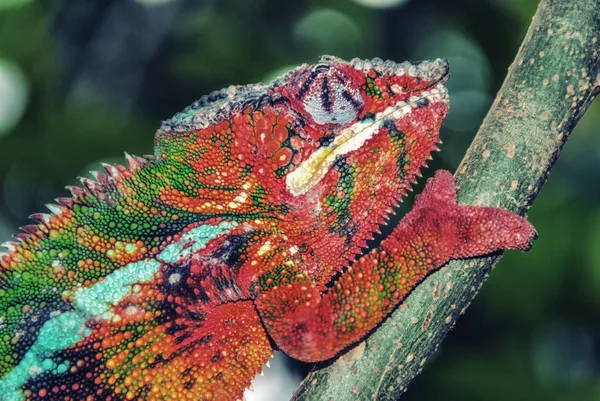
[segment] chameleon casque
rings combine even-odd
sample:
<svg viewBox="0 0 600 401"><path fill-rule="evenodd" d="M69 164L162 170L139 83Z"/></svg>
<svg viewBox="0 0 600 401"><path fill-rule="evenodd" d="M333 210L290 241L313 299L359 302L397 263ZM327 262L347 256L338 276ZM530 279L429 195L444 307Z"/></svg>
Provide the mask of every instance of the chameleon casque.
<svg viewBox="0 0 600 401"><path fill-rule="evenodd" d="M506 248L528 250L536 232L525 219L501 209L456 204L453 178L447 171L437 171L404 219L376 249L365 251L366 243L409 189L439 141L438 130L448 110L447 63L441 60L414 65L374 59L345 61L325 55L316 65L303 65L267 85L261 84L233 87L205 96L161 125L156 135L154 156L127 157L128 167L106 165L107 174L95 174L95 180L82 179L83 188L71 187L72 198L59 198L48 214L32 215L37 224L23 227L0 260L0 400L241 400L244 390L276 348L301 361L326 361L361 339L380 323L424 277L454 258L468 258Z"/></svg>

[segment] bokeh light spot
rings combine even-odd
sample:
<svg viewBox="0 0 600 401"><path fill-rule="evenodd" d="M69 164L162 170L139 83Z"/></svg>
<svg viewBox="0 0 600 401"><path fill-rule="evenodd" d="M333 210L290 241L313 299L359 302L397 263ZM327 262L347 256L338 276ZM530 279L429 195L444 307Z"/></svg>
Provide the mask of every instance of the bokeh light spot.
<svg viewBox="0 0 600 401"><path fill-rule="evenodd" d="M178 0L135 0L136 2L146 6L158 6L173 3L177 1Z"/></svg>
<svg viewBox="0 0 600 401"><path fill-rule="evenodd" d="M459 31L451 29L441 29L428 34L421 40L415 42L411 57L415 60L429 60L439 58L445 58L449 60L451 77L447 85L452 97L455 92L466 90L475 90L488 91L491 85L491 68L488 60L482 48L469 37Z"/></svg>
<svg viewBox="0 0 600 401"><path fill-rule="evenodd" d="M334 54L343 57L354 57L362 42L362 34L357 24L346 15L338 11L330 9L322 9L313 12L307 15L298 22L294 30L294 35L297 42L301 45L306 47L309 55L313 57L328 53Z"/></svg>
<svg viewBox="0 0 600 401"><path fill-rule="evenodd" d="M358 4L366 7L382 9L396 7L403 4L408 3L409 0L353 0Z"/></svg>
<svg viewBox="0 0 600 401"><path fill-rule="evenodd" d="M4 204L6 210L19 219L24 219L27 215L32 206L37 200L36 198L40 191L40 182L39 177L35 170L26 164L16 163L10 166L4 178L3 186Z"/></svg>
<svg viewBox="0 0 600 401"><path fill-rule="evenodd" d="M566 384L576 384L589 380L593 377L595 368L594 353L594 341L589 329L582 327L577 327L569 323L560 323L552 326L535 338L532 349L533 353L533 365L539 380L547 386L554 387Z"/></svg>
<svg viewBox="0 0 600 401"><path fill-rule="evenodd" d="M481 123L484 116L492 101L492 97L490 93L491 83L491 68L488 60L480 46L469 37L461 32L453 29L442 29L430 32L415 44L410 56L415 60L432 60L438 58L447 58L450 65L450 78L447 85L450 95L450 101L451 105L449 114L444 123L445 127L458 131L473 133Z"/></svg>
<svg viewBox="0 0 600 401"><path fill-rule="evenodd" d="M247 401L277 401L283 399L289 399L302 380L302 375L290 365L290 358L277 350L270 361L270 368L263 367L264 376L257 375L252 382L252 390L247 389L244 393L244 399Z"/></svg>
<svg viewBox="0 0 600 401"><path fill-rule="evenodd" d="M0 11L15 7L22 6L31 2L33 0L0 0Z"/></svg>
<svg viewBox="0 0 600 401"><path fill-rule="evenodd" d="M507 11L521 18L524 22L529 21L537 8L540 2L536 0L489 0L497 6L502 8Z"/></svg>
<svg viewBox="0 0 600 401"><path fill-rule="evenodd" d="M474 90L465 90L451 93L451 106L447 117L444 122L444 126L459 131L474 131L479 127L485 114L492 102L492 98L482 91Z"/></svg>
<svg viewBox="0 0 600 401"><path fill-rule="evenodd" d="M4 214L0 212L0 244L6 241L12 241L11 235L16 231L16 227L14 227L8 223L8 219ZM6 252L5 248L0 246L0 253Z"/></svg>
<svg viewBox="0 0 600 401"><path fill-rule="evenodd" d="M600 213L597 213L591 217L592 222L591 224L588 247L588 255L590 263L590 267L589 271L591 280L593 283L593 288L600 288L600 217ZM595 290L597 301L600 302L600 294Z"/></svg>
<svg viewBox="0 0 600 401"><path fill-rule="evenodd" d="M269 83L278 78L282 76L288 72L298 67L297 65L288 65L276 69L267 74L263 80L263 82L268 83Z"/></svg>
<svg viewBox="0 0 600 401"><path fill-rule="evenodd" d="M8 60L0 59L0 136L9 132L13 129L20 120L25 110L29 94L29 84L25 75L16 64Z"/></svg>

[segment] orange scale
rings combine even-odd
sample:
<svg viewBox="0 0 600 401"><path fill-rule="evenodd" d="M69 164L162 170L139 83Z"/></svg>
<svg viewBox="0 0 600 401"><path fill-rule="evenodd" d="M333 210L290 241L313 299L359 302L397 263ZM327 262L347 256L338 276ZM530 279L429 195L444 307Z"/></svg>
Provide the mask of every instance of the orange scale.
<svg viewBox="0 0 600 401"><path fill-rule="evenodd" d="M232 117L232 121L233 125L239 125L244 124L244 118L243 114L236 114Z"/></svg>
<svg viewBox="0 0 600 401"><path fill-rule="evenodd" d="M243 121L245 121L247 123L252 123L253 119L252 113L252 109L249 107L243 111Z"/></svg>
<svg viewBox="0 0 600 401"><path fill-rule="evenodd" d="M260 119L263 117L263 112L259 110L252 112L249 109L248 111L249 115L251 115L251 117L254 123L255 123Z"/></svg>
<svg viewBox="0 0 600 401"><path fill-rule="evenodd" d="M257 131L269 131L272 129L272 125L270 117L268 114L262 114L261 118L255 119L255 127Z"/></svg>
<svg viewBox="0 0 600 401"><path fill-rule="evenodd" d="M222 123L217 126L217 131L219 131L223 132L228 130L229 128L229 124L230 124L228 120L224 120Z"/></svg>
<svg viewBox="0 0 600 401"><path fill-rule="evenodd" d="M291 121L291 120L288 115L287 119L286 116L282 114L278 114L276 117L276 124L282 126L287 126Z"/></svg>
<svg viewBox="0 0 600 401"><path fill-rule="evenodd" d="M276 141L268 141L265 146L265 150L268 157L272 157L281 147L280 143Z"/></svg>
<svg viewBox="0 0 600 401"><path fill-rule="evenodd" d="M281 125L276 125L273 129L273 138L278 141L281 142L285 141L288 137L288 130L285 126Z"/></svg>

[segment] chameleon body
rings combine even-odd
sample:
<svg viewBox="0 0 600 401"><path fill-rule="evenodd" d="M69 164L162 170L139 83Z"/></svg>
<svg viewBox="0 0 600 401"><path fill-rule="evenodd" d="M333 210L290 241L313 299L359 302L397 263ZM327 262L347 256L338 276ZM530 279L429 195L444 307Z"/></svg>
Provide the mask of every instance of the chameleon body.
<svg viewBox="0 0 600 401"><path fill-rule="evenodd" d="M535 232L527 220L500 209L457 205L452 175L440 170L417 199L414 208L379 246L366 254L365 245L405 194L439 142L438 131L448 109L447 64L441 60L414 65L380 60L347 62L327 55L317 65L303 65L271 83L234 87L207 95L161 125L156 135L154 156L127 158L128 166L104 166L108 172L71 189L73 196L48 206L53 213L32 215L37 224L24 227L0 262L0 400L237 400L276 347L295 358L307 361L328 360L364 337L392 311L423 278L453 258L466 258L506 248L528 249Z"/></svg>

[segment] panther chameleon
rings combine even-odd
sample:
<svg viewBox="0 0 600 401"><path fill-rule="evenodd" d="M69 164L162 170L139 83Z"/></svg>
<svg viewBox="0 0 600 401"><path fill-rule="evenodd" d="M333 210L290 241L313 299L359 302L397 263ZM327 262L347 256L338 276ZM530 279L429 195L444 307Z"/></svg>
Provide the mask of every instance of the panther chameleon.
<svg viewBox="0 0 600 401"><path fill-rule="evenodd" d="M73 195L48 206L52 214L31 215L36 224L25 226L0 259L0 400L5 401L38 400L84 401L149 400L234 400L243 398L243 391L277 348L302 361L326 361L367 336L428 275L452 259L474 257L507 248L529 250L536 231L525 219L502 209L457 204L453 179L449 172L439 170L416 199L413 208L378 247L369 250L365 246L407 192L439 143L439 129L450 107L445 83L449 74L448 62L396 63L379 59L346 61L325 55L316 65L303 65L270 83L235 86L205 96L161 125L155 137L155 155L143 157L127 156L127 166L105 164L106 174L95 173L95 179L82 179L82 187L69 187Z"/></svg>

